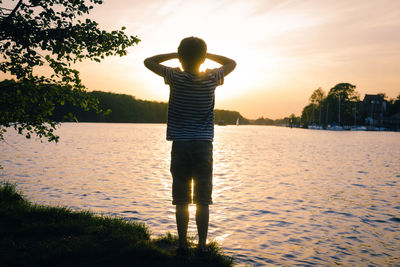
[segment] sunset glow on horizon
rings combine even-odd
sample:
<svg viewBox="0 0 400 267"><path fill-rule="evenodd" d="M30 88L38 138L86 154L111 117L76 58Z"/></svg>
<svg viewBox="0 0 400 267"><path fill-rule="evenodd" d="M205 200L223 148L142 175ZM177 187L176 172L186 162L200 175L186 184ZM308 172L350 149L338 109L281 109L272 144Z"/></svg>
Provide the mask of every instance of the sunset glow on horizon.
<svg viewBox="0 0 400 267"><path fill-rule="evenodd" d="M237 61L237 68L226 77L224 85L216 89L216 108L240 111L242 115L250 119L255 119L262 116L275 119L284 117L293 113L300 115L312 92L320 86L326 93L339 82L346 82L356 85L362 99L365 93L373 94L383 92L392 98L398 97L400 89L400 1L395 0L373 1L354 0L350 1L287 0L215 1L172 0L168 1L150 0L105 0L103 4L95 6L89 17L98 22L101 28L114 31L126 25L126 33L137 36L142 40L138 45L128 49L128 55L124 57L108 57L100 63L85 61L74 66L80 71L83 82L90 91L97 90L128 94L143 100L168 101L169 89L161 77L156 76L144 67L143 60L156 54L175 52L182 38L189 36L195 36L205 39L209 52L224 55ZM172 66L180 66L176 59L164 64ZM219 65L206 62L206 68L215 67Z"/></svg>

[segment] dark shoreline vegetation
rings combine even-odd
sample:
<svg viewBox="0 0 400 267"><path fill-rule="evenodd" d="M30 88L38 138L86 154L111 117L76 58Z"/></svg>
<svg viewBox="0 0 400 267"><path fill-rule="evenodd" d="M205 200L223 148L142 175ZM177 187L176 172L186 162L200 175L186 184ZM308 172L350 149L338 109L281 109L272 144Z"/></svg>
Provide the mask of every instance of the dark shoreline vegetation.
<svg viewBox="0 0 400 267"><path fill-rule="evenodd" d="M210 252L207 256L198 254L191 241L192 248L188 256L176 255L177 237L170 234L155 238L151 238L150 230L142 223L125 220L121 218L97 215L89 211L74 211L65 207L53 207L34 204L30 202L8 182L0 184L0 254L2 266L233 266L233 258L222 254L220 249L214 241L208 244Z"/></svg>
<svg viewBox="0 0 400 267"><path fill-rule="evenodd" d="M107 112L99 113L94 110L85 110L84 108L67 103L62 106L58 105L54 108L52 119L59 122L63 122L68 121L69 113L73 114L78 122L101 122L124 123L167 123L168 103L162 102L143 100L137 99L131 95L99 91L93 91L91 92L86 92L87 96L98 99L100 109ZM247 125L251 124L258 125L278 125L287 124L290 118L286 117L282 119L276 119L260 118L256 120L251 120L244 117L237 111L214 109L215 124L222 122L227 125L235 125L238 118L241 125Z"/></svg>
<svg viewBox="0 0 400 267"><path fill-rule="evenodd" d="M65 117L70 113L76 116L76 120L80 122L101 122L124 123L166 123L167 119L168 103L136 99L134 96L125 94L120 94L108 92L95 91L85 93L90 97L98 99L100 109L107 112L99 113L93 110L86 110L81 107L67 103L63 106L58 105L54 108L52 119L59 122L66 121ZM241 124L250 124L249 120L245 118L237 111L223 110L215 109L215 123L223 121L227 124L235 124L238 117Z"/></svg>

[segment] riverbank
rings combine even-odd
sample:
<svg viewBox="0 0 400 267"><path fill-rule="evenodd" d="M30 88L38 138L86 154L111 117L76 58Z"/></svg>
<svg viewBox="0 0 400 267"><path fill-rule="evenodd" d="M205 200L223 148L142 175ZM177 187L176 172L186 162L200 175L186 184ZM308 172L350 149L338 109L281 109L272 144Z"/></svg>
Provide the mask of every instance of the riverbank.
<svg viewBox="0 0 400 267"><path fill-rule="evenodd" d="M0 257L2 266L233 266L233 259L222 254L217 244L213 242L209 244L210 254L205 256L196 252L195 245L191 243L193 248L187 256L176 255L175 251L177 247L177 238L169 233L161 237L151 238L151 231L142 223L127 221L120 218L97 215L89 211L76 211L63 207L54 207L37 205L28 201L21 192L17 191L14 185L5 183L0 185Z"/></svg>

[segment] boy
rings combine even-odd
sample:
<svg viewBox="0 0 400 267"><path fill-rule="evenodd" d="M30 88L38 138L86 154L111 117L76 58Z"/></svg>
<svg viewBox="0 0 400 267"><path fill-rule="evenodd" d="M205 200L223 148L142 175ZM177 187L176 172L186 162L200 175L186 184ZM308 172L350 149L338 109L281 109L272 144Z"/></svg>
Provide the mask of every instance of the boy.
<svg viewBox="0 0 400 267"><path fill-rule="evenodd" d="M207 53L207 45L201 38L189 37L182 40L178 48L178 53L161 54L146 59L144 63L147 68L164 78L165 83L170 86L170 93L168 111L167 140L173 141L171 156L171 172L173 179L172 191L173 203L176 207L176 217L179 240L179 247L178 252L188 253L187 233L189 218L188 204L194 202L196 206L196 222L199 238L198 249L202 252L207 252L206 244L209 219L209 206L212 202L211 194L212 190L212 144L214 132L214 110L215 96L214 92L216 87L223 84L224 77L234 70L236 64L234 60L218 55ZM221 67L203 72L199 71L200 66L207 58L222 65ZM178 58L183 68L183 72L178 68L170 68L159 63L175 58ZM193 201L192 199L191 184L193 178Z"/></svg>

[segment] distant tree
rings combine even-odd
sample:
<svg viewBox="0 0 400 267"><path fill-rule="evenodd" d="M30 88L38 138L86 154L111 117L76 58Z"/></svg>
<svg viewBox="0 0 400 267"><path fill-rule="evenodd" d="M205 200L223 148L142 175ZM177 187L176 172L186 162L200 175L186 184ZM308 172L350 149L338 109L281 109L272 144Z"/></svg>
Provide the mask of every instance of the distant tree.
<svg viewBox="0 0 400 267"><path fill-rule="evenodd" d="M355 101L359 101L359 95L357 91L355 90L356 86L349 83L340 83L331 88L328 94L328 97L333 97L337 98L339 97L345 102Z"/></svg>
<svg viewBox="0 0 400 267"><path fill-rule="evenodd" d="M237 119L239 118L239 123L242 124L248 124L248 120L242 116L239 112L235 111L223 110L216 109L214 112L215 122L216 123L223 121L227 124L236 124Z"/></svg>
<svg viewBox="0 0 400 267"><path fill-rule="evenodd" d="M356 90L356 86L349 83L340 83L331 88L328 94L326 104L329 105L329 122L335 122L343 124L352 124L353 120L353 115L354 109L358 104L360 100L358 92Z"/></svg>
<svg viewBox="0 0 400 267"><path fill-rule="evenodd" d="M377 95L381 97L383 97L381 98L387 101L388 99L388 95L387 97L386 93L378 93Z"/></svg>
<svg viewBox="0 0 400 267"><path fill-rule="evenodd" d="M309 104L303 108L301 118L301 120L305 127L306 126L307 126L313 122L313 116L315 108L315 105L311 103Z"/></svg>
<svg viewBox="0 0 400 267"><path fill-rule="evenodd" d="M387 110L389 116L392 116L398 113L400 113L400 94L396 97L398 98L390 99L387 102L388 105Z"/></svg>
<svg viewBox="0 0 400 267"><path fill-rule="evenodd" d="M292 126L300 124L299 123L299 118L294 115L296 114L292 113L288 118L288 125Z"/></svg>
<svg viewBox="0 0 400 267"><path fill-rule="evenodd" d="M99 62L106 56L116 55L123 56L127 54L127 47L137 44L140 40L136 37L124 35L125 26L118 30L109 32L99 29L98 23L89 19L77 20L80 16L88 15L94 4L102 4L102 0L17 0L13 8L6 8L2 0L0 0L0 51L3 58L0 63L0 71L11 74L17 79L16 83L6 81L0 88L0 97L3 105L0 110L0 139L4 139L3 135L7 127L14 127L20 134L24 134L28 138L34 133L41 137L46 137L50 141L57 141L58 137L52 133L57 124L50 119L52 111L56 105L63 105L68 102L86 109L99 110L96 100L90 99L84 94L85 88L80 79L78 70L72 68L72 64L87 59ZM38 76L34 70L41 66L48 66L52 71L50 76ZM19 98L16 106L9 104L15 102L15 95ZM70 120L74 117L71 113Z"/></svg>
<svg viewBox="0 0 400 267"><path fill-rule="evenodd" d="M314 91L310 97L310 99L309 99L311 104L315 104L318 105L323 101L325 97L325 93L320 86L319 88Z"/></svg>
<svg viewBox="0 0 400 267"><path fill-rule="evenodd" d="M397 99L395 99L393 104L394 106L393 110L393 114L400 113L400 93L397 97Z"/></svg>
<svg viewBox="0 0 400 267"><path fill-rule="evenodd" d="M318 89L314 90L312 94L309 99L309 104L305 107L303 109L301 116L301 121L306 125L317 122L317 117L320 123L322 114L321 110L322 108L322 104L325 99L325 93L320 86Z"/></svg>
<svg viewBox="0 0 400 267"><path fill-rule="evenodd" d="M254 124L259 125L274 125L276 124L274 120L267 118L261 117L251 122Z"/></svg>

